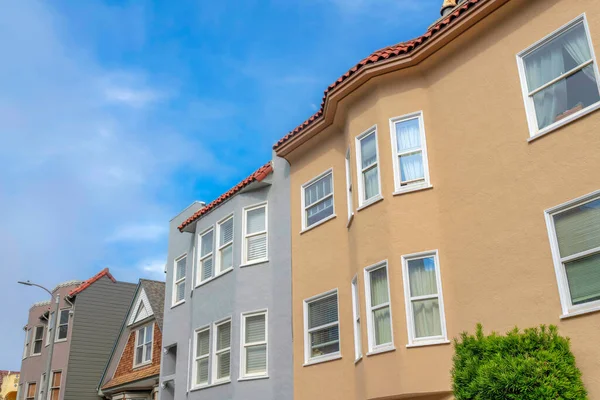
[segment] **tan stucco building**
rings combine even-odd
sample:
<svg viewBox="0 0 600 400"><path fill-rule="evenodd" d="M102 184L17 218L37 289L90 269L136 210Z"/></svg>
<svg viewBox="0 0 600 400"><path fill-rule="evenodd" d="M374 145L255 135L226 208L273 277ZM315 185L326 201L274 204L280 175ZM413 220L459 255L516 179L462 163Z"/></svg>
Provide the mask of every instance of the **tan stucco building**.
<svg viewBox="0 0 600 400"><path fill-rule="evenodd" d="M0 400L16 400L18 390L20 374L18 371L12 371L2 370L0 373Z"/></svg>
<svg viewBox="0 0 600 400"><path fill-rule="evenodd" d="M361 400L366 399L451 398L452 339L481 322L487 332L553 324L572 341L572 348L591 399L600 398L600 198L600 105L598 64L593 51L600 52L600 3L596 0L468 0L461 3L417 40L383 49L368 57L327 89L323 106L316 114L275 145L276 153L290 161L291 183L295 399Z"/></svg>

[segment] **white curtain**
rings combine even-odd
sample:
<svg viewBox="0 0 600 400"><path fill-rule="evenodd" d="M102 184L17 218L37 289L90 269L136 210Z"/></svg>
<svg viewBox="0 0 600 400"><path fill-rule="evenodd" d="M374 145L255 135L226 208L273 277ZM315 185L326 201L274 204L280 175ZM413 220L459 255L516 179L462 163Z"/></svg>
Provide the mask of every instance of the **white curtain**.
<svg viewBox="0 0 600 400"><path fill-rule="evenodd" d="M409 261L409 271L410 293L411 297L434 295L438 294L434 257ZM439 300L436 298L424 300L416 300L412 302L415 330L415 337L425 337L438 336L442 334L441 329L441 321L439 307Z"/></svg>
<svg viewBox="0 0 600 400"><path fill-rule="evenodd" d="M565 41L564 46L569 54L575 61L579 65L590 60L592 58L585 29L583 25L579 25L578 27L574 28L565 35ZM586 75L595 82L595 76L592 68L585 68L583 70Z"/></svg>
<svg viewBox="0 0 600 400"><path fill-rule="evenodd" d="M367 200L372 198L378 195L379 193L378 166L375 166L368 170L363 173L364 181L364 199Z"/></svg>
<svg viewBox="0 0 600 400"><path fill-rule="evenodd" d="M389 302L387 271L387 268L381 268L370 272L370 275L371 306L374 307ZM391 342L391 328L389 306L373 311L373 322L375 334L375 341L376 345L379 345Z"/></svg>
<svg viewBox="0 0 600 400"><path fill-rule="evenodd" d="M377 164L377 150L375 133L373 133L362 139L360 143L361 149L361 167L363 171L364 193L364 199L367 200L379 194L379 189L378 166L375 166L370 169L364 170L368 167Z"/></svg>
<svg viewBox="0 0 600 400"><path fill-rule="evenodd" d="M422 155L422 150L420 152L421 140L419 119L413 119L396 124L397 149L399 153L411 150L417 150L416 152L404 155L399 157L399 164L402 182L424 178L424 173Z"/></svg>

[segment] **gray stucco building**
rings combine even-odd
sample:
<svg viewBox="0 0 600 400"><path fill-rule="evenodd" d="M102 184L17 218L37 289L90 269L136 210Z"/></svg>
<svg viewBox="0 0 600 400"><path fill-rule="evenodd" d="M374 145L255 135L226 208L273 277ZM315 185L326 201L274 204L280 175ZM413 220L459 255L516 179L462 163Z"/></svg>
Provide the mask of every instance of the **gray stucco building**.
<svg viewBox="0 0 600 400"><path fill-rule="evenodd" d="M277 157L210 204L195 203L173 219L170 224L165 300L160 400L201 399L273 399L284 400L293 398L291 295L291 283L289 166L285 160Z"/></svg>

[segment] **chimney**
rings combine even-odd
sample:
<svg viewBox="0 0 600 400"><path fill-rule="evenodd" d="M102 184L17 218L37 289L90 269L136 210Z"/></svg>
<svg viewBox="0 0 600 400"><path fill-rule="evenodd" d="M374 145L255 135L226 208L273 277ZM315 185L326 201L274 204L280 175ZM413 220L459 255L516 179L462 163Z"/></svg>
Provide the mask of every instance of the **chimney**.
<svg viewBox="0 0 600 400"><path fill-rule="evenodd" d="M441 10L441 14L443 17L449 14L452 9L457 6L457 0L444 0Z"/></svg>

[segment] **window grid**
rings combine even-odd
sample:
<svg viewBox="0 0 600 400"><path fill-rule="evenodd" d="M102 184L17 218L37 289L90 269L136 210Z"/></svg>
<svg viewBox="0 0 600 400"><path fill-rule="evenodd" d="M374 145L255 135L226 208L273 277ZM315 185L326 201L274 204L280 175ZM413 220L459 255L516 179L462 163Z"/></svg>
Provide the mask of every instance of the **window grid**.
<svg viewBox="0 0 600 400"><path fill-rule="evenodd" d="M209 382L209 371L210 341L210 327L208 327L197 330L194 339L194 355L193 378L194 387L208 386Z"/></svg>
<svg viewBox="0 0 600 400"><path fill-rule="evenodd" d="M218 240L217 259L217 274L220 274L228 270L233 267L233 252L234 224L233 215L231 215L217 224L217 236ZM224 236L227 232L227 225L231 225L231 236L228 240Z"/></svg>
<svg viewBox="0 0 600 400"><path fill-rule="evenodd" d="M242 265L250 265L266 261L268 260L268 222L267 203L248 207L244 209L243 229L244 237L242 261ZM264 210L264 228L252 232L248 232L249 227L248 218L249 213L262 209ZM259 247L251 249L251 245L256 245L263 246L260 242L264 242L264 249ZM260 254L264 252L264 256Z"/></svg>
<svg viewBox="0 0 600 400"><path fill-rule="evenodd" d="M257 311L242 314L242 324L241 341L242 345L240 369L241 369L241 378L251 378L267 376L268 374L268 318L267 311ZM249 359L248 354L253 351L261 351L264 347L264 360L265 366L264 370L249 371L248 364ZM262 337L248 339L248 320L253 319L260 321L260 317L263 317L264 322L263 333Z"/></svg>
<svg viewBox="0 0 600 400"><path fill-rule="evenodd" d="M211 228L200 235L200 244L198 248L200 253L199 258L199 263L197 285L213 278L214 276L214 260L213 256L214 238L214 229Z"/></svg>
<svg viewBox="0 0 600 400"><path fill-rule="evenodd" d="M136 367L147 364L152 362L153 332L153 324L151 324L136 330L136 342L134 363L134 367Z"/></svg>
<svg viewBox="0 0 600 400"><path fill-rule="evenodd" d="M352 304L353 310L354 330L355 352L355 361L359 360L362 356L361 324L360 321L360 307L359 303L358 282L358 278L359 277L355 276L352 281L351 285L352 289Z"/></svg>
<svg viewBox="0 0 600 400"><path fill-rule="evenodd" d="M52 400L59 400L62 375L62 371L54 371L52 375L52 380L50 383L50 394L49 399Z"/></svg>
<svg viewBox="0 0 600 400"><path fill-rule="evenodd" d="M314 297L304 301L305 337L305 362L307 364L325 361L341 357L341 343L339 333L339 306L337 289ZM335 308L334 312L335 320L311 327L310 321L311 307L315 307L322 303L324 303L333 298L335 299ZM318 333L324 333L323 338L328 341L321 343L313 344L313 342L319 341ZM322 349L330 346L336 346L329 352L323 352ZM322 352L322 354L313 355L314 352Z"/></svg>
<svg viewBox="0 0 600 400"><path fill-rule="evenodd" d="M383 261L365 268L365 290L366 304L368 312L367 316L369 353L375 353L394 349L392 315L389 285L389 275L387 265L387 261ZM376 292L376 288L373 287L373 281L372 276L381 271L385 272L385 288L378 288L383 292ZM383 300L376 304L373 304L373 297L383 295ZM376 317L383 313L384 317ZM386 309L388 318L385 318Z"/></svg>
<svg viewBox="0 0 600 400"><path fill-rule="evenodd" d="M374 126L360 135L356 139L357 173L358 173L359 193L359 207L365 206L381 198L381 183L379 167L379 156L377 134L377 127ZM365 156L363 146L369 140L373 140L374 154L365 164Z"/></svg>
<svg viewBox="0 0 600 400"><path fill-rule="evenodd" d="M331 218L335 215L334 195L333 170L329 169L315 178L301 186L301 190L303 213L302 219L303 223L303 229L307 229L316 226L325 221ZM329 182L330 193L324 194L325 188L321 189L323 190L322 197L318 198L319 184L325 184L326 187ZM324 214L319 219L311 222L310 219L310 211L316 209L317 211L314 215L321 213ZM315 199L309 199L307 202L308 195L313 187L316 189Z"/></svg>
<svg viewBox="0 0 600 400"><path fill-rule="evenodd" d="M173 280L174 284L173 295L173 305L179 304L185 301L185 293L186 271L186 266L187 254L184 254L175 260L174 265L174 273Z"/></svg>
<svg viewBox="0 0 600 400"><path fill-rule="evenodd" d="M231 356L231 318L214 324L213 353L213 379L214 383L220 383L229 381L231 373L231 362L230 364ZM229 337L221 337L221 331L228 329ZM227 367L226 371L220 369L221 365L225 365ZM220 338L224 339L224 343L219 343Z"/></svg>
<svg viewBox="0 0 600 400"><path fill-rule="evenodd" d="M36 326L34 328L33 343L32 341L31 354L33 356L40 355L42 350L43 341L44 327L42 326Z"/></svg>

